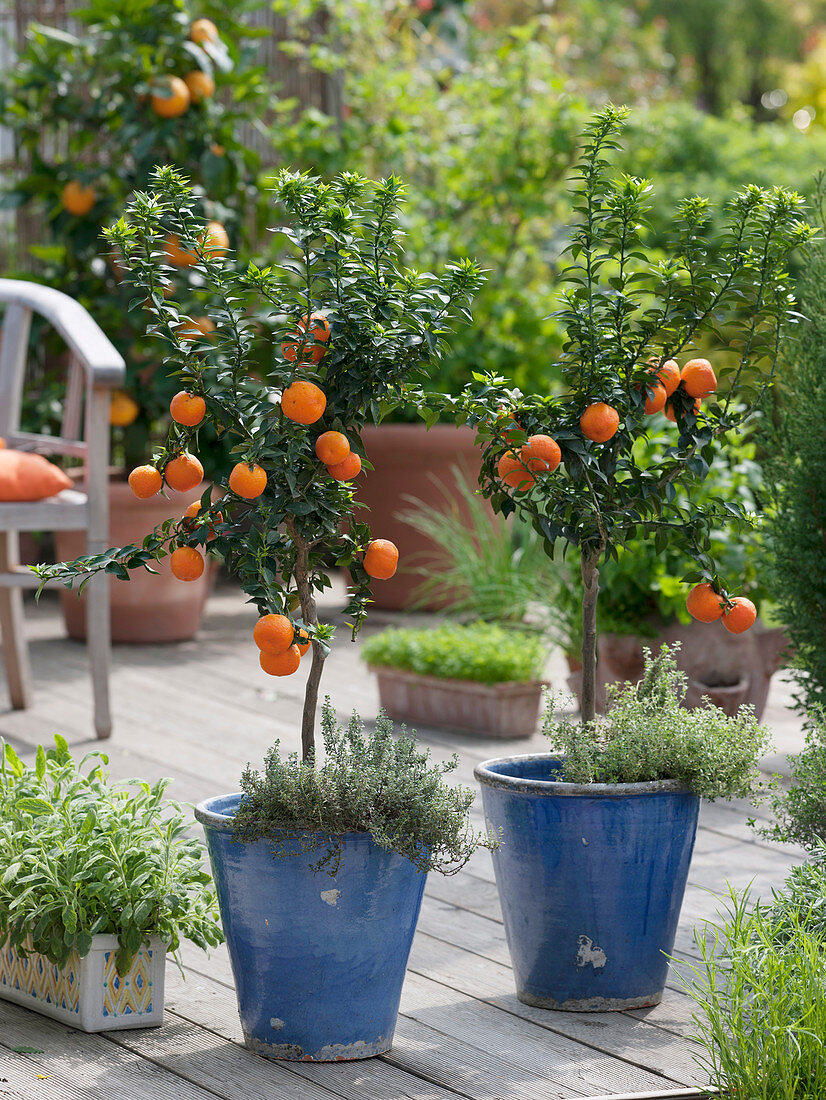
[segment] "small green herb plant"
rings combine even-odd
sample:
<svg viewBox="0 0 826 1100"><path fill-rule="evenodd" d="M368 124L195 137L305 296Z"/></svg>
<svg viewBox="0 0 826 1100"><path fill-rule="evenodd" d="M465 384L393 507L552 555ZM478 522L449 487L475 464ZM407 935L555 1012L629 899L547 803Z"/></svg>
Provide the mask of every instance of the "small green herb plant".
<svg viewBox="0 0 826 1100"><path fill-rule="evenodd" d="M385 630L366 641L362 648L362 656L369 666L393 668L440 678L463 680L486 684L535 681L541 679L547 655L546 647L541 637L521 630L483 622L461 624L449 623L425 629L397 628Z"/></svg>
<svg viewBox="0 0 826 1100"><path fill-rule="evenodd" d="M584 726L568 716L555 717L550 697L542 731L565 756L562 780L579 784L598 783L613 784L673 780L706 799L752 797L761 788L757 764L768 743L769 731L757 722L750 707L744 707L732 718L713 705L691 711L682 707L688 679L677 667L675 652L679 647L662 646L657 656L646 650L644 673L640 683L615 686L607 715Z"/></svg>
<svg viewBox="0 0 826 1100"><path fill-rule="evenodd" d="M89 952L94 934L115 934L118 938L117 969L125 974L135 954L152 936L158 936L174 954L184 938L205 949L223 941L211 878L202 868L202 845L187 835L184 815L176 803L163 798L169 780L113 784L104 769L109 760L101 753L89 753L78 764L70 754L66 740L58 735L53 749L38 746L34 767L25 766L9 744L1 742L0 765L0 945L8 943L23 955L34 950L62 967L74 949L81 958Z"/></svg>
<svg viewBox="0 0 826 1100"><path fill-rule="evenodd" d="M826 851L820 844L815 862L793 869L782 890L775 892L772 904L750 906L748 893L740 896L732 889L724 918L694 932L702 962L690 968L694 976L683 980L698 1006L693 1018L703 1052L698 1061L709 1078L710 1086L721 1094L760 1100L805 1100L826 1095L826 1060L823 1055L823 1037L826 1032L826 999L822 996L826 978L826 876L823 863Z"/></svg>
<svg viewBox="0 0 826 1100"><path fill-rule="evenodd" d="M339 727L329 696L322 706L321 726L326 760L317 767L293 754L282 760L277 742L267 753L263 775L247 766L241 781L243 797L233 821L236 841L271 840L275 856L293 855L296 838L305 851L323 851L316 868L336 873L341 855L341 836L353 832L369 833L379 846L407 857L422 873L432 870L451 875L461 869L478 846L493 847L496 839L475 833L468 823L468 810L475 795L469 788L445 784L443 777L458 766L457 756L443 763L430 764L429 750L422 750L402 726L401 737L393 737L393 722L381 713L369 738L358 715L354 713L346 728Z"/></svg>
<svg viewBox="0 0 826 1100"><path fill-rule="evenodd" d="M811 711L803 751L790 757L791 788L773 794L772 802L775 820L772 825L761 830L764 834L779 842L799 844L808 849L817 848L826 838L826 712L818 705Z"/></svg>

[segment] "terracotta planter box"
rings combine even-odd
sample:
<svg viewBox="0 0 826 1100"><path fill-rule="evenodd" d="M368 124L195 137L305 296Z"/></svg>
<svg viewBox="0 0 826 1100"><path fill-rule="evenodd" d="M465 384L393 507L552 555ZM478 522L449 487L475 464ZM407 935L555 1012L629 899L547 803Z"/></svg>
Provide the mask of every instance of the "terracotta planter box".
<svg viewBox="0 0 826 1100"><path fill-rule="evenodd" d="M119 943L115 935L95 935L89 953L81 959L73 950L67 963L60 968L41 954L31 953L25 959L8 944L0 947L0 997L86 1032L158 1026L163 1022L164 985L166 947L156 936L137 953L128 974L119 975L114 965Z"/></svg>
<svg viewBox="0 0 826 1100"><path fill-rule="evenodd" d="M531 737L536 731L544 681L487 685L468 681L432 677L396 669L371 667L378 680L380 704L392 719L425 725L468 731L494 738L511 739Z"/></svg>
<svg viewBox="0 0 826 1100"><path fill-rule="evenodd" d="M355 480L356 498L367 507L357 510L357 517L369 524L374 537L392 540L400 550L399 570L391 580L375 582L371 587L376 608L397 610L409 607L424 577L412 570L426 566L438 553L439 547L396 516L411 507L410 496L443 511L453 507L463 509L463 503L451 489L456 484L453 467L458 467L463 478L476 489L481 463L481 450L475 446L475 433L471 428L437 424L428 431L422 423L368 426L361 432L366 454L374 468Z"/></svg>
<svg viewBox="0 0 826 1100"><path fill-rule="evenodd" d="M168 558L154 565L157 575L136 569L128 582L110 577L111 625L113 642L145 644L186 640L194 636L199 626L214 572L208 567L197 581L183 582L172 576ZM111 546L140 545L147 534L157 525L170 518L179 518L190 504L200 499L206 487L204 483L187 493L169 492L168 498L160 494L144 501L135 497L126 481L112 478L110 482L110 515L109 536ZM73 639L86 640L86 616L85 597L61 587L59 592L67 633ZM62 531L54 534L57 561L71 560L86 553L84 532Z"/></svg>

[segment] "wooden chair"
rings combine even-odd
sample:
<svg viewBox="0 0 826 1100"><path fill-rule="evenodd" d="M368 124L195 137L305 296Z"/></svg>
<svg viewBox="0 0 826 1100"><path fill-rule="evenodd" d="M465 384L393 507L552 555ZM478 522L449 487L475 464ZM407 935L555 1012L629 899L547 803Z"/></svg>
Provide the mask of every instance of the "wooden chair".
<svg viewBox="0 0 826 1100"><path fill-rule="evenodd" d="M51 455L75 456L85 460L85 482L80 490L67 490L54 497L36 502L0 502L0 634L12 706L20 710L30 705L32 696L31 673L24 633L22 589L39 587L39 578L18 563L18 531L86 530L88 553L96 553L108 547L109 410L111 390L123 384L125 369L123 359L84 308L70 297L49 287L23 281L0 279L0 303L6 303L0 352L0 435L9 447ZM36 313L48 321L65 342L69 351L69 369L60 437L20 432L20 417L31 316ZM99 739L111 734L108 680L110 655L109 578L102 574L87 583L87 636L94 697L94 726Z"/></svg>

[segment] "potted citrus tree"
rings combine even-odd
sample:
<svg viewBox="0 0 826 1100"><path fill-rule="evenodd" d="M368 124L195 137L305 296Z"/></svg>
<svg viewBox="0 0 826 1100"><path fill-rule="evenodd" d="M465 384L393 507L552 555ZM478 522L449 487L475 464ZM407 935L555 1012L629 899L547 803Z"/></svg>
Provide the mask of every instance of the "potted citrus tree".
<svg viewBox="0 0 826 1100"><path fill-rule="evenodd" d="M65 739L57 735L54 749L38 746L33 766L24 765L10 745L0 741L0 996L86 1032L161 1025L163 1021L166 951L176 952L184 937L205 949L222 941L214 887L202 864L202 843L189 836L182 808L163 797L169 782L112 784L104 768L106 756L90 752L79 765L71 756Z"/></svg>
<svg viewBox="0 0 826 1100"><path fill-rule="evenodd" d="M319 686L334 627L318 621L314 595L328 586L327 569L333 563L349 569L352 580L346 612L356 633L365 615L372 583L393 576L398 557L394 544L372 534L354 513L352 480L367 460L359 437L362 427L394 406L401 386L440 355L451 323L464 317L481 277L474 262L450 263L441 277L408 269L401 263L398 218L403 189L396 177L375 184L349 173L328 182L284 171L274 190L285 219L279 231L290 244L291 260L237 275L210 242L190 188L175 170L163 168L156 173L151 194L138 194L108 236L120 249L141 297L149 297L155 319L149 330L167 347L167 368L177 372L181 389L172 402L173 427L165 446L129 475L134 494L147 500L163 488L181 492L200 481L199 438L209 420L230 443L230 467L218 476L219 500L205 493L200 502L135 545L38 571L72 583L101 570L124 576L165 557L182 584L203 574L206 555L221 555L258 613L250 638L250 657L272 676L306 675L300 757L270 751L263 774L245 771L241 792L208 799L195 812L205 826L247 1045L265 1056L319 1061L366 1057L389 1049L426 870L459 868L481 840L466 824L472 792L443 784L442 774L454 765L432 765L411 738L394 739L388 719L380 718L373 738L366 738L357 715L341 730L329 700L323 711L325 762L316 760L315 733ZM170 232L196 254L205 292L223 303L211 311L218 355L204 361L181 336L181 311L162 292L167 273L162 244ZM264 380L249 373L258 331L243 307L250 290L267 303L283 336L279 356Z"/></svg>
<svg viewBox="0 0 826 1100"><path fill-rule="evenodd" d="M259 165L256 153L243 145L241 126L257 117L268 85L252 61L243 3L229 9L210 3L193 7L184 0L148 0L126 5L93 0L73 13L73 31L32 24L15 66L9 66L0 86L0 114L14 141L18 172L5 189L4 204L35 220L43 235L20 260L28 277L32 275L82 301L123 354L127 367L126 387L113 395L110 412L115 463L110 489L111 540L120 545L141 539L149 528L173 515L162 496L138 512L124 474L164 431L174 382L158 364L157 350L145 337L146 318L140 309L130 309L135 289L123 281L123 268L100 235L135 190L145 189L154 165L174 162L190 175L215 243L239 248L255 211L250 202ZM182 591L162 564L163 583L112 584L112 634L115 641L171 641L191 636L197 628L208 589L208 575ZM195 256L178 247L173 235L166 243L170 266L164 290L180 304L187 337L207 355L210 322L193 293ZM70 592L60 598L71 637L85 637L85 602ZM56 547L59 558L74 557L83 550L83 533L59 532ZM59 358L43 377L62 399L66 364ZM31 430L44 431L42 403L34 403ZM198 500L204 488L194 487L189 500Z"/></svg>
<svg viewBox="0 0 826 1100"><path fill-rule="evenodd" d="M484 447L482 489L499 512L521 511L544 538L549 554L571 545L578 550L582 577L582 675L581 720L584 740L594 746L592 770L581 768L582 748L564 760L549 754L490 761L478 767L488 822L503 830L503 843L493 857L521 999L533 1004L574 1009L620 1008L657 1003L663 987L696 829L698 797L716 776L712 794L741 793L762 739L757 726L738 734L740 719L708 719L710 745L693 738L709 768L686 783L685 772L674 768L668 746L685 745L690 733L673 701L680 688L657 680L632 716L653 745L641 768L609 769L604 754L625 728L595 720L597 606L601 566L631 537L645 537L658 550L680 547L686 560L687 611L714 631L744 632L757 618L752 601L725 588L710 552L710 531L749 522L736 500L714 498L697 504L689 490L704 481L721 436L736 429L770 385L784 331L794 316L785 268L790 251L809 240L813 231L802 219L799 195L751 186L731 198L717 249L708 248L709 204L698 197L682 201L675 218L667 258L659 259L646 250L646 208L652 185L644 179L612 176L608 157L617 145L627 111L609 105L589 124L577 169L576 220L570 231L568 282L560 315L568 334L561 368L568 392L554 397L523 396L492 377L453 404L476 427ZM671 447L653 464L637 463L638 444L659 409L673 422ZM728 738L747 745L735 774L722 767L714 748ZM699 350L716 345L715 366Z"/></svg>

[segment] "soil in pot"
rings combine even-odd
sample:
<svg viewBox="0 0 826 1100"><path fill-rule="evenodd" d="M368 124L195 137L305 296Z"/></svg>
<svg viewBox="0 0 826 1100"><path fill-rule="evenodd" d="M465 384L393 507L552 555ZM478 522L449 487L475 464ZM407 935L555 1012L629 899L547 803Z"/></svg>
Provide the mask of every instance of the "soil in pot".
<svg viewBox="0 0 826 1100"><path fill-rule="evenodd" d="M136 569L129 581L110 578L112 640L116 643L154 643L180 641L193 637L199 626L214 572L208 568L197 581L182 582L172 575L167 559L153 565L158 574ZM207 487L205 483L186 493L168 491L168 497L159 495L143 501L135 497L125 480L113 476L110 480L110 546L139 544L153 528L167 519L180 517L188 505L199 499ZM60 587L60 600L67 632L72 639L86 640L85 597ZM55 533L57 560L71 560L86 553L85 532L64 531Z"/></svg>
<svg viewBox="0 0 826 1100"><path fill-rule="evenodd" d="M270 1058L319 1062L361 1059L387 1052L392 1044L404 976L426 879L408 859L380 848L367 833L349 833L336 838L341 847L325 867L314 870L330 848L331 838L319 835L320 847L306 852L299 840L283 838L290 855L275 856L271 842L234 843L231 819L242 796L235 794L206 800L196 808L196 817L204 826L235 983L245 1044L257 1053ZM306 850L312 834L303 838Z"/></svg>
<svg viewBox="0 0 826 1100"><path fill-rule="evenodd" d="M366 454L375 469L363 473L355 482L357 499L367 506L356 513L369 524L374 537L390 539L400 550L400 562L397 574L388 581L377 581L372 585L375 607L396 610L411 607L416 588L422 583L422 576L412 571L418 567L425 567L438 549L428 538L397 518L397 514L410 507L409 496L438 509L453 506L461 508L462 502L458 495L451 497L450 486L455 483L453 467L458 466L463 477L475 488L481 466L481 453L475 444L475 433L471 428L437 424L428 431L423 424L390 424L364 428L362 436Z"/></svg>

